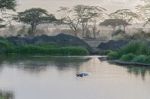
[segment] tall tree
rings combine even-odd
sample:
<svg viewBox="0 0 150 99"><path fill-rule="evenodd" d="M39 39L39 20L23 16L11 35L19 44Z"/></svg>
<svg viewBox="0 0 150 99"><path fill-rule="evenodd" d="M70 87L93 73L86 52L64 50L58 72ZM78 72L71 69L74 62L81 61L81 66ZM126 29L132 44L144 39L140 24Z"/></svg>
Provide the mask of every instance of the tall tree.
<svg viewBox="0 0 150 99"><path fill-rule="evenodd" d="M18 14L18 18L17 16L18 21L22 22L26 24L29 24L31 27L31 31L29 32L33 35L36 31L37 25L47 23L51 23L55 21L56 21L56 19L54 15L52 14L48 14L48 13L45 9L37 8L34 8L26 10L23 12L19 12Z"/></svg>
<svg viewBox="0 0 150 99"><path fill-rule="evenodd" d="M96 24L95 22L97 21L95 20L99 21L100 18L103 18L104 13L106 10L107 9L97 6L92 6L82 5L78 5L74 7L75 15L80 21L81 28L83 37L87 37L88 35L88 28L89 24L94 26L94 29ZM96 19L98 18L98 20Z"/></svg>
<svg viewBox="0 0 150 99"><path fill-rule="evenodd" d="M72 8L61 7L60 10L57 11L62 12L62 15L63 23L67 24L71 29L71 31L72 29L77 37L77 33L79 29L80 30L82 31L82 35L85 36L86 36L86 31L87 33L89 24L92 25L90 24L94 24L94 26L96 21L94 20L98 19L99 20L103 16L105 11L107 10L103 8L98 6L93 6L81 5L77 5Z"/></svg>
<svg viewBox="0 0 150 99"><path fill-rule="evenodd" d="M78 34L77 32L79 31L79 26L80 22L78 18L74 16L74 12L73 9L66 7L60 7L58 11L61 17L61 22L60 20L61 24L65 24L69 26L72 31L73 31L75 36L79 35Z"/></svg>
<svg viewBox="0 0 150 99"><path fill-rule="evenodd" d="M126 21L128 23L132 23L132 21L139 20L140 18L138 14L134 12L129 9L120 9L114 12L109 15L111 19L120 19ZM125 30L127 25L123 25L122 23L123 28L124 26L124 32Z"/></svg>
<svg viewBox="0 0 150 99"><path fill-rule="evenodd" d="M130 22L134 20L139 19L139 15L138 14L134 12L129 9L120 9L114 12L109 15L111 17L109 18L116 19L121 19L127 21L125 22Z"/></svg>
<svg viewBox="0 0 150 99"><path fill-rule="evenodd" d="M115 30L117 26L125 26L125 27L131 24L129 24L129 23L124 20L120 19L107 19L101 23L100 22L100 26L110 26L114 29L113 30L112 36L117 35L120 33L120 32L118 33L119 32L115 32L117 31ZM126 30L123 31L124 33L125 31ZM121 34L122 32L121 30Z"/></svg>

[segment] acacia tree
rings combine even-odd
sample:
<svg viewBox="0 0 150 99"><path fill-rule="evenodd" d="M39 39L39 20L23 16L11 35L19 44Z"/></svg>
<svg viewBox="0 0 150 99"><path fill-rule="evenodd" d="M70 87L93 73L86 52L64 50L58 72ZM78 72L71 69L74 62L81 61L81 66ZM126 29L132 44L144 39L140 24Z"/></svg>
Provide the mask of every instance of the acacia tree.
<svg viewBox="0 0 150 99"><path fill-rule="evenodd" d="M139 15L138 14L134 12L129 9L120 9L114 12L109 15L111 17L109 18L117 19L121 19L127 21L125 22L130 22L134 20L139 19Z"/></svg>
<svg viewBox="0 0 150 99"><path fill-rule="evenodd" d="M18 17L17 18L19 22L22 22L26 24L28 24L32 27L29 29L31 29L29 33L34 34L36 31L37 25L47 23L51 23L55 21L56 21L56 19L54 15L52 14L48 14L48 13L45 9L37 8L33 8L31 9L25 10L24 12L20 12L18 13Z"/></svg>
<svg viewBox="0 0 150 99"><path fill-rule="evenodd" d="M109 13L110 18L115 19L120 19L126 21L127 23L131 23L131 21L139 20L140 18L138 14L134 12L129 9L120 9L116 11L110 14ZM127 25L121 25L124 27L124 32Z"/></svg>
<svg viewBox="0 0 150 99"><path fill-rule="evenodd" d="M93 6L81 5L77 5L72 8L62 7L57 11L62 13L61 15L63 16L61 16L63 24L67 24L70 28L70 29L74 31L76 37L78 34L77 35L78 30L81 30L82 31L82 35L83 37L86 36L86 32L87 34L89 24L91 25L95 25L96 19L96 18L100 18L98 19L102 18L103 15L106 10L106 9L103 8L98 6Z"/></svg>
<svg viewBox="0 0 150 99"><path fill-rule="evenodd" d="M99 19L103 18L104 13L106 10L107 9L97 6L92 6L82 5L78 5L74 7L75 15L80 21L81 28L83 37L87 37L88 35L88 31L89 25L92 25L94 30L96 29L96 22L100 20Z"/></svg>
<svg viewBox="0 0 150 99"><path fill-rule="evenodd" d="M80 23L78 18L74 16L74 12L73 9L66 7L60 7L58 11L61 17L60 21L61 19L60 24L65 24L69 26L72 31L73 31L75 36L79 35L77 33L79 29L79 23Z"/></svg>
<svg viewBox="0 0 150 99"><path fill-rule="evenodd" d="M17 4L16 5L16 0L0 0L0 12L1 10L0 15L1 13L0 23L1 23L5 21L4 19L9 17L7 16L6 18L6 13L5 14L6 10L10 10L15 11L15 8ZM1 24L0 27L1 28L6 26ZM10 15L8 16L10 17L12 16ZM5 17L3 16L4 14L5 16ZM7 13L7 15L8 15L8 14Z"/></svg>

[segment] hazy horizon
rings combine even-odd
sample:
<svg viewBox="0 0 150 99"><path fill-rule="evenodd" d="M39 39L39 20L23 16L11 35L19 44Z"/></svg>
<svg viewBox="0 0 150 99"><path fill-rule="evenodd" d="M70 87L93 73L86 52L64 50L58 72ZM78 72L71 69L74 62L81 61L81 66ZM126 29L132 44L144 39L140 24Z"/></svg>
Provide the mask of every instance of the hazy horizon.
<svg viewBox="0 0 150 99"><path fill-rule="evenodd" d="M47 10L51 13L55 13L55 12L60 6L64 6L69 7L74 6L79 4L90 5L96 6L100 6L105 8L110 12L114 11L118 9L134 9L136 5L143 3L139 0L120 0L122 1L118 0L75 0L77 1L71 0L16 0L18 1L17 4L18 2L17 10L19 11L23 11L23 10L35 7L38 7L43 8Z"/></svg>

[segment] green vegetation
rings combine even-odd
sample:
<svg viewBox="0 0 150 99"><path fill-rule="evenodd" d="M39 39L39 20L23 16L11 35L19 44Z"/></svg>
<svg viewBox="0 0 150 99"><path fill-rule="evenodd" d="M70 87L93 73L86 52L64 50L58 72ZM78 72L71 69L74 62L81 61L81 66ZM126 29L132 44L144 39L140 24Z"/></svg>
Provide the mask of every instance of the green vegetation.
<svg viewBox="0 0 150 99"><path fill-rule="evenodd" d="M12 92L8 92L0 91L0 99L14 99L13 93Z"/></svg>
<svg viewBox="0 0 150 99"><path fill-rule="evenodd" d="M31 26L29 30L29 34L32 34L32 36L34 32L35 34L37 27L37 25L45 23L51 23L57 20L54 15L50 14L48 14L48 13L45 9L39 8L32 8L27 10L26 10L23 12L18 13L18 17L15 19L18 19L19 22L24 22L22 23L29 24Z"/></svg>
<svg viewBox="0 0 150 99"><path fill-rule="evenodd" d="M11 53L20 54L21 54L38 55L36 54L40 55L87 55L88 53L89 52L85 49L80 47L56 47L52 46L54 47L50 46L51 47L46 46L32 45L27 45L23 46L20 46L14 47L10 49L8 49L4 52L7 54Z"/></svg>
<svg viewBox="0 0 150 99"><path fill-rule="evenodd" d="M61 46L54 44L42 44L36 45L32 44L28 45L30 44L24 45L15 45L11 43L7 40L4 38L0 38L0 54L3 55L13 54L28 55L55 55L53 56L58 55L66 56L73 55L87 55L89 54L88 50L82 47L68 46Z"/></svg>
<svg viewBox="0 0 150 99"><path fill-rule="evenodd" d="M116 51L111 51L108 55L109 59L113 59L123 61L129 62L144 63L150 64L150 48L147 42L145 41L141 42L143 41L133 41L124 47Z"/></svg>
<svg viewBox="0 0 150 99"><path fill-rule="evenodd" d="M0 99L8 99L6 97L2 96L0 96Z"/></svg>
<svg viewBox="0 0 150 99"><path fill-rule="evenodd" d="M0 0L0 9L3 10L15 10L15 8L17 4L16 5L16 0Z"/></svg>
<svg viewBox="0 0 150 99"><path fill-rule="evenodd" d="M118 59L120 57L119 53L118 53L114 51L110 51L112 52L108 53L108 57L111 59Z"/></svg>
<svg viewBox="0 0 150 99"><path fill-rule="evenodd" d="M135 56L134 54L130 53L126 55L122 55L120 59L120 60L124 61L128 61L132 60Z"/></svg>

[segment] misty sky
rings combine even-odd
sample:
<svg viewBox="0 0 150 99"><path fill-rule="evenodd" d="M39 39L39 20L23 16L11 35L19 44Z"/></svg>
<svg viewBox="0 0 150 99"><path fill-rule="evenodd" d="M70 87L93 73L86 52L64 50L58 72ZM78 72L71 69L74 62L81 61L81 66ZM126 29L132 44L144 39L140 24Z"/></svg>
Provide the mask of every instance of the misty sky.
<svg viewBox="0 0 150 99"><path fill-rule="evenodd" d="M22 11L28 8L36 7L40 7L46 9L50 12L53 13L61 6L66 6L68 7L73 6L78 4L91 5L101 6L106 8L110 11L112 11L123 8L134 9L135 6L141 3L141 1L139 0L18 0L18 10L21 11Z"/></svg>

